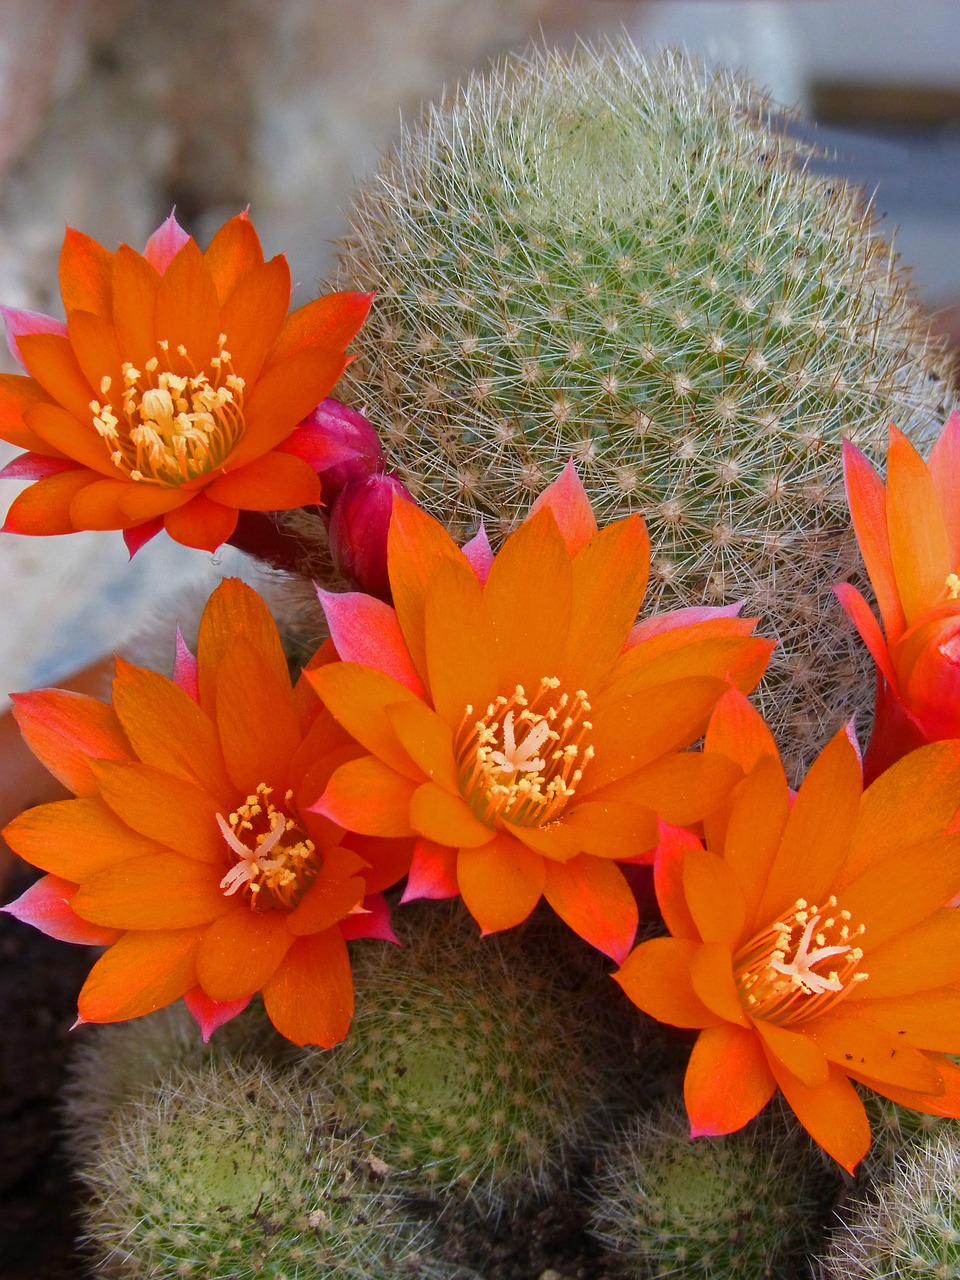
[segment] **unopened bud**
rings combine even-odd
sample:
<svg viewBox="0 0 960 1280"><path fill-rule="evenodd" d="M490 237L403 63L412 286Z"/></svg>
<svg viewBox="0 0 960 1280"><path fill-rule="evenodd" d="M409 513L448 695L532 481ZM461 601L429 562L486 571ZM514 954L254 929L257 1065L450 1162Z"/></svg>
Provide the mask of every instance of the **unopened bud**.
<svg viewBox="0 0 960 1280"><path fill-rule="evenodd" d="M329 543L335 566L341 575L355 582L360 589L383 600L391 599L387 566L387 538L394 496L413 502L409 490L395 477L384 474L374 474L365 479L351 481L345 484L332 504L329 523Z"/></svg>
<svg viewBox="0 0 960 1280"><path fill-rule="evenodd" d="M385 469L385 457L377 432L361 413L333 398L326 398L299 426L296 434L299 439L310 442L316 452L309 460L321 476L324 505L329 507L346 484L363 480Z"/></svg>

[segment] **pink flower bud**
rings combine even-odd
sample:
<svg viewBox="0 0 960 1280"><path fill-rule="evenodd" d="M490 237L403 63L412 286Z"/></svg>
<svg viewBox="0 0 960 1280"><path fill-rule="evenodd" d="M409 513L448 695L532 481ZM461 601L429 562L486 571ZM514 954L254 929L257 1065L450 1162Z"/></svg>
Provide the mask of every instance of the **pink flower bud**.
<svg viewBox="0 0 960 1280"><path fill-rule="evenodd" d="M343 576L355 582L360 589L383 600L390 600L390 589L387 568L387 540L394 495L412 502L412 495L396 477L385 474L373 474L364 479L354 479L345 484L332 504L329 523L329 542L335 566Z"/></svg>
<svg viewBox="0 0 960 1280"><path fill-rule="evenodd" d="M326 458L333 459L330 464L317 466L321 478L324 504L330 506L343 487L350 482L363 480L385 469L385 458L378 434L370 423L360 412L328 396L297 428L307 438L322 439Z"/></svg>

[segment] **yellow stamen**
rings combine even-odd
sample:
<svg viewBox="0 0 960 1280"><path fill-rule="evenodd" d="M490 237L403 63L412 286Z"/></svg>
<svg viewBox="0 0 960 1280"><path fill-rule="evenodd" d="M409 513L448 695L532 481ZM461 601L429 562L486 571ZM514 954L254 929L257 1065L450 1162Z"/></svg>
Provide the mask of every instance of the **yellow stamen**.
<svg viewBox="0 0 960 1280"><path fill-rule="evenodd" d="M956 600L960 595L960 575L951 572L946 579L946 586L948 593L948 598Z"/></svg>
<svg viewBox="0 0 960 1280"><path fill-rule="evenodd" d="M237 859L219 882L225 896L231 896L242 889L249 894L249 907L258 910L295 907L315 879L321 863L314 844L307 835L297 817L276 807L271 799L273 789L261 782L252 794L225 818L220 814L216 815L217 823L228 848ZM288 790L283 801L288 810L291 806L292 792Z"/></svg>

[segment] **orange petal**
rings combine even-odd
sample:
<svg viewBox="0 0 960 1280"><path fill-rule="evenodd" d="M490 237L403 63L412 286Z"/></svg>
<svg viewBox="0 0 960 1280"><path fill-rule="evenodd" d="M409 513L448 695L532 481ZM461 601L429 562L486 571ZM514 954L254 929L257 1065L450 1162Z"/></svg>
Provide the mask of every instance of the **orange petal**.
<svg viewBox="0 0 960 1280"><path fill-rule="evenodd" d="M869 951L869 964L865 966L870 975L869 981L856 984L845 1000L852 1005L863 1002L872 1004L877 998L916 995L926 990L960 982L960 911L952 908L937 911L919 924L895 935Z"/></svg>
<svg viewBox="0 0 960 1280"><path fill-rule="evenodd" d="M11 695L14 716L24 740L33 753L55 778L78 796L90 796L96 794L96 784L89 766L90 759L124 760L131 758L132 750L112 706L86 695L58 689L49 689Z"/></svg>
<svg viewBox="0 0 960 1280"><path fill-rule="evenodd" d="M464 848L475 848L488 843L493 837L493 831L478 819L460 795L453 795L433 782L427 782L417 788L410 801L409 820L412 827L420 835L439 844Z"/></svg>
<svg viewBox="0 0 960 1280"><path fill-rule="evenodd" d="M216 356L218 335L224 331L219 304L212 278L199 248L194 240L188 239L170 263L160 280L156 295L154 318L157 339L170 342L171 354L180 344L185 347L189 359L198 370L205 370L211 357ZM228 330L227 337L229 343L231 336Z"/></svg>
<svg viewBox="0 0 960 1280"><path fill-rule="evenodd" d="M346 358L339 354L308 348L262 372L253 389L248 393L245 404L246 434L232 455L232 464L240 466L271 450L287 438L295 428L331 391L347 364Z"/></svg>
<svg viewBox="0 0 960 1280"><path fill-rule="evenodd" d="M35 536L51 536L74 532L74 527L69 514L71 501L80 490L96 481L96 474L84 469L67 471L44 478L32 484L15 499L8 511L2 531Z"/></svg>
<svg viewBox="0 0 960 1280"><path fill-rule="evenodd" d="M101 479L82 489L70 502L70 519L77 530L105 530L129 528L145 522L176 508L189 500L189 496L180 490L143 485L124 479Z"/></svg>
<svg viewBox="0 0 960 1280"><path fill-rule="evenodd" d="M893 660L882 631L871 609L860 593L847 583L834 585L834 594L857 630L867 649L877 666L878 670L893 688L897 688L899 683Z"/></svg>
<svg viewBox="0 0 960 1280"><path fill-rule="evenodd" d="M709 1009L698 996L692 984L691 965L702 944L697 940L682 938L655 938L636 947L613 978L636 1006L661 1022L673 1026L694 1028L717 1027L726 1024L724 1020Z"/></svg>
<svg viewBox="0 0 960 1280"><path fill-rule="evenodd" d="M725 755L740 765L747 774L762 757L771 757L779 762L779 752L771 732L761 715L738 689L729 689L718 701L710 720L704 744L705 750Z"/></svg>
<svg viewBox="0 0 960 1280"><path fill-rule="evenodd" d="M59 283L64 306L68 314L74 310L94 312L112 321L112 300L111 279L113 255L90 237L71 228L67 228L62 246L59 263Z"/></svg>
<svg viewBox="0 0 960 1280"><path fill-rule="evenodd" d="M642 805L635 805L616 800L601 799L585 801L564 814L563 824L576 840L580 850L584 853L599 857L624 860L637 858L647 851L652 851L657 841L657 816L653 810Z"/></svg>
<svg viewBox="0 0 960 1280"><path fill-rule="evenodd" d="M286 672L280 673L244 637L238 637L224 652L217 669L216 704L217 729L227 773L236 787L244 794L253 793L259 784L265 782L283 794L287 789L289 764L300 743L299 720L294 707L289 677Z"/></svg>
<svg viewBox="0 0 960 1280"><path fill-rule="evenodd" d="M960 414L955 408L951 413L931 451L928 462L928 468L946 526L950 548L950 557L953 564L960 563L960 506L955 499L960 490Z"/></svg>
<svg viewBox="0 0 960 1280"><path fill-rule="evenodd" d="M822 1051L805 1032L796 1032L759 1019L753 1023L753 1027L763 1041L770 1055L809 1088L819 1087L827 1083L831 1074L827 1059Z"/></svg>
<svg viewBox="0 0 960 1280"><path fill-rule="evenodd" d="M82 919L73 911L71 903L78 886L72 882L53 875L47 875L34 882L15 900L0 907L1 911L59 941L107 947L121 936L118 931L93 925Z"/></svg>
<svg viewBox="0 0 960 1280"><path fill-rule="evenodd" d="M172 333L157 335L154 324L156 299L160 282L159 274L146 259L123 243L114 255L112 273L113 319L119 348L125 360L131 362L138 370L143 370L147 361L157 354L157 336L169 339L173 348L184 339Z"/></svg>
<svg viewBox="0 0 960 1280"><path fill-rule="evenodd" d="M453 740L450 727L423 702L413 700L385 707L385 714L400 743L410 759L423 774L452 795L460 794L453 749Z"/></svg>
<svg viewBox="0 0 960 1280"><path fill-rule="evenodd" d="M361 903L367 892L363 875L362 859L354 851L344 848L332 848L322 852L322 866L320 872L301 902L287 917L287 927L293 935L303 935L320 932L333 927ZM379 842L368 840L368 846ZM401 843L393 840L390 845Z"/></svg>
<svg viewBox="0 0 960 1280"><path fill-rule="evenodd" d="M403 838L389 839L363 836L355 833L348 833L344 839L344 847L356 851L366 864L362 874L367 895L378 893L393 886L410 871L415 846L426 842Z"/></svg>
<svg viewBox="0 0 960 1280"><path fill-rule="evenodd" d="M561 675L572 608L572 565L563 540L550 511L544 510L527 519L506 541L493 562L482 595L496 638L496 651L501 685L510 689L517 683L536 690L542 677Z"/></svg>
<svg viewBox="0 0 960 1280"><path fill-rule="evenodd" d="M461 725L468 705L475 707L474 719L498 692L498 643L479 582L465 557L442 560L430 578L424 613L424 640L428 685L435 710L454 730Z"/></svg>
<svg viewBox="0 0 960 1280"><path fill-rule="evenodd" d="M245 999L261 990L274 974L295 941L288 927L288 914L281 910L256 912L245 905L236 905L211 924L204 935L197 953L196 968L198 981L208 996L219 1002Z"/></svg>
<svg viewBox="0 0 960 1280"><path fill-rule="evenodd" d="M166 932L128 933L121 937L94 966L79 995L78 1010L83 1022L106 1023L138 1017L169 1005L196 984L195 954L204 929L200 927Z"/></svg>
<svg viewBox="0 0 960 1280"><path fill-rule="evenodd" d="M117 343L115 330L109 318L86 311L75 311L68 314L68 335L71 346L86 380L95 391L95 399L100 401L104 398L100 390L102 378L106 375L112 377L115 386L119 377L123 356ZM93 411L89 411L89 418L92 423ZM106 398L112 399L109 393Z"/></svg>
<svg viewBox="0 0 960 1280"><path fill-rule="evenodd" d="M926 465L906 436L891 426L887 463L886 515L892 565L907 625L911 624L943 595L947 575L956 568L951 562L949 538L934 485Z"/></svg>
<svg viewBox="0 0 960 1280"><path fill-rule="evenodd" d="M401 898L402 903L423 898L439 900L457 896L459 892L456 874L458 851L419 838L416 842L409 870L408 880Z"/></svg>
<svg viewBox="0 0 960 1280"><path fill-rule="evenodd" d="M544 888L545 874L543 858L509 836L501 834L481 848L460 849L457 862L457 876L463 901L485 935L513 927L527 918L539 900Z"/></svg>
<svg viewBox="0 0 960 1280"><path fill-rule="evenodd" d="M900 1105L923 1114L960 1119L960 1067L950 1059L937 1054L929 1054L931 1060L943 1079L944 1091L936 1096L899 1088L882 1082L873 1082L865 1077L861 1082ZM850 1072L853 1079L861 1079L856 1072Z"/></svg>
<svg viewBox="0 0 960 1280"><path fill-rule="evenodd" d="M164 515L164 526L169 536L182 545L213 552L231 537L236 527L238 516L238 511L210 500L202 493L197 493L186 504Z"/></svg>
<svg viewBox="0 0 960 1280"><path fill-rule="evenodd" d="M758 908L779 848L789 813L790 801L789 788L778 757L760 756L733 794L725 833L724 860L738 881L744 898L747 933L751 932L763 922L759 919Z"/></svg>
<svg viewBox="0 0 960 1280"><path fill-rule="evenodd" d="M96 923L123 930L159 930L182 929L208 922L233 908L219 886L220 868L184 855L164 851L149 856L128 858L88 877L81 886L72 904L79 915Z"/></svg>
<svg viewBox="0 0 960 1280"><path fill-rule="evenodd" d="M219 802L207 792L181 779L141 763L90 762L102 798L118 817L135 831L169 848L204 862L226 861L226 850L216 822Z"/></svg>
<svg viewBox="0 0 960 1280"><path fill-rule="evenodd" d="M890 1032L871 1022L858 1018L846 1018L841 1011L818 1019L808 1027L807 1034L826 1056L843 1070L854 1069L860 1075L899 1087L921 1092L936 1094L942 1092L942 1080L934 1065L903 1036Z"/></svg>
<svg viewBox="0 0 960 1280"><path fill-rule="evenodd" d="M906 623L891 555L886 513L887 495L882 481L864 455L845 439L842 446L844 475L848 505L861 554L876 596L888 641L893 643L905 629Z"/></svg>
<svg viewBox="0 0 960 1280"><path fill-rule="evenodd" d="M410 804L419 784L400 775L376 757L367 756L346 763L335 771L321 799L313 807L313 811L322 814L346 829L361 834L389 837L411 836L415 834L410 819Z"/></svg>
<svg viewBox="0 0 960 1280"><path fill-rule="evenodd" d="M630 800L656 811L665 822L676 826L690 825L710 813L727 797L741 777L740 767L721 754L697 752L668 752L637 771L591 794L591 799L598 801L614 796L621 801Z"/></svg>
<svg viewBox="0 0 960 1280"><path fill-rule="evenodd" d="M24 414L37 403L49 403L43 390L32 378L20 375L0 374L0 438L20 448L47 454L56 450L26 425Z"/></svg>
<svg viewBox="0 0 960 1280"><path fill-rule="evenodd" d="M877 778L864 792L850 850L838 879L838 885L846 884L872 863L896 854L905 854L912 845L925 843L944 832L957 809L957 798L960 793L960 741L945 741L924 746L900 759Z"/></svg>
<svg viewBox="0 0 960 1280"><path fill-rule="evenodd" d="M191 697L171 681L157 673L129 664L118 658L113 690L113 704L120 722L136 754L143 763L195 783L226 803L230 800L232 789L225 767L216 730L213 724Z"/></svg>
<svg viewBox="0 0 960 1280"><path fill-rule="evenodd" d="M576 934L618 963L623 963L634 941L638 922L637 902L622 872L614 863L582 854L565 863L551 861L544 863L545 877L543 893L553 909Z"/></svg>
<svg viewBox="0 0 960 1280"><path fill-rule="evenodd" d="M36 806L19 815L5 829L3 837L20 857L43 870L79 883L98 871L124 860L164 852L165 846L140 835L115 816L100 798L91 797Z"/></svg>
<svg viewBox="0 0 960 1280"><path fill-rule="evenodd" d="M847 854L859 811L862 775L859 756L845 728L841 728L810 767L791 808L782 839L757 911L757 919L773 919L800 897L821 903L834 887L838 872Z"/></svg>
<svg viewBox="0 0 960 1280"><path fill-rule="evenodd" d="M693 1137L722 1135L739 1130L757 1115L770 1099L775 1089L775 1083L758 1038L754 1032L727 1023L717 1027L709 1027L698 1037L691 1054L684 1081L684 1094Z"/></svg>
<svg viewBox="0 0 960 1280"><path fill-rule="evenodd" d="M252 386L260 373L267 353L278 337L290 304L291 282L289 266L282 254L261 265L254 267L236 285L222 309L222 328L225 333L234 371L246 380L247 386Z"/></svg>
<svg viewBox="0 0 960 1280"><path fill-rule="evenodd" d="M316 472L303 460L291 454L270 452L216 479L205 491L209 498L226 506L253 511L280 511L318 503L320 499L320 480Z"/></svg>
<svg viewBox="0 0 960 1280"><path fill-rule="evenodd" d="M92 415L88 405L95 394L81 368L68 338L59 334L41 333L20 336L18 346L28 371L45 391L75 417L83 421L89 417L92 425Z"/></svg>
<svg viewBox="0 0 960 1280"><path fill-rule="evenodd" d="M843 889L843 904L854 920L863 922L866 928L865 941L868 948L872 949L932 916L960 892L960 834L912 847L909 860L888 859L869 868Z"/></svg>
<svg viewBox="0 0 960 1280"><path fill-rule="evenodd" d="M204 253L204 259L213 281L221 307L241 280L255 268L263 264L263 253L254 225L244 213L232 218L217 231Z"/></svg>
<svg viewBox="0 0 960 1280"><path fill-rule="evenodd" d="M532 850L558 862L567 862L582 852L579 840L562 819L543 826L527 826L506 821L502 821L502 829Z"/></svg>
<svg viewBox="0 0 960 1280"><path fill-rule="evenodd" d="M632 516L608 526L595 535L573 559L573 607L564 664L584 689L594 690L613 667L637 614L646 588L649 563L649 539L640 516Z"/></svg>
<svg viewBox="0 0 960 1280"><path fill-rule="evenodd" d="M706 942L693 956L690 967L690 976L695 991L706 1006L719 1017L726 1021L746 1027L749 1021L744 1013L739 993L733 976L732 955L730 947L722 942Z"/></svg>
<svg viewBox="0 0 960 1280"><path fill-rule="evenodd" d="M699 932L687 904L683 886L683 875L686 855L691 850L702 850L702 844L691 832L660 822L659 827L659 840L653 856L654 882L657 899L664 922L674 937L701 941Z"/></svg>
<svg viewBox="0 0 960 1280"><path fill-rule="evenodd" d="M914 992L906 995L844 1003L844 1014L848 1019L861 1018L888 1033L898 1044L905 1040L917 1048L952 1054L960 1054L960 992L955 985L934 990Z"/></svg>
<svg viewBox="0 0 960 1280"><path fill-rule="evenodd" d="M424 686L412 662L394 609L383 601L359 592L331 593L318 587L317 591L337 654L342 661L368 666L390 677L420 697L425 695Z"/></svg>
<svg viewBox="0 0 960 1280"><path fill-rule="evenodd" d="M868 1151L871 1139L870 1126L863 1104L853 1086L839 1068L832 1066L827 1084L809 1088L771 1056L770 1065L777 1083L800 1122L814 1140L852 1175L857 1164Z"/></svg>
<svg viewBox="0 0 960 1280"><path fill-rule="evenodd" d="M91 469L97 477L103 476L116 480L118 473L110 458L108 450L92 426L92 416L88 411L81 421L61 406L47 401L39 401L25 411L26 426L51 449L78 462Z"/></svg>
<svg viewBox="0 0 960 1280"><path fill-rule="evenodd" d="M714 853L701 849L691 848L686 851L683 874L684 894L689 911L704 942L721 942L732 948L740 941L745 923L744 899L738 879L724 861Z"/></svg>
<svg viewBox="0 0 960 1280"><path fill-rule="evenodd" d="M327 1049L342 1040L347 1033L354 1006L352 977L346 943L337 928L297 939L274 974L263 988L264 1007L270 1020L281 1034L297 1045L315 1044Z"/></svg>
<svg viewBox="0 0 960 1280"><path fill-rule="evenodd" d="M215 707L218 668L228 647L237 637L246 640L270 669L273 683L281 682L286 675L289 685L288 668L276 624L266 604L252 588L238 579L227 579L220 583L209 599L202 615L198 636L197 656L201 706L212 716Z"/></svg>
<svg viewBox="0 0 960 1280"><path fill-rule="evenodd" d="M611 677L608 693L611 698L624 696L663 682L687 676L709 675L733 684L744 693L748 693L764 671L774 642L751 636L757 620L723 617L663 630L627 649L621 656Z"/></svg>
<svg viewBox="0 0 960 1280"><path fill-rule="evenodd" d="M443 527L413 503L394 500L388 536L388 562L393 600L400 626L412 659L422 678L426 679L425 614L428 580L443 560L458 561L463 556Z"/></svg>
<svg viewBox="0 0 960 1280"><path fill-rule="evenodd" d="M370 293L342 292L321 296L288 315L268 358L267 367L272 367L298 352L312 347L337 352L344 351L361 327L369 311L374 295Z"/></svg>
<svg viewBox="0 0 960 1280"><path fill-rule="evenodd" d="M387 709L419 701L410 690L389 677L371 668L352 663L334 663L306 672L307 677L330 712L349 734L392 768L419 782L423 781L422 772L411 760L392 725Z"/></svg>
<svg viewBox="0 0 960 1280"><path fill-rule="evenodd" d="M597 521L586 493L572 460L567 463L558 479L553 482L538 496L527 516L528 520L546 507L553 516L571 556L580 551L597 534Z"/></svg>

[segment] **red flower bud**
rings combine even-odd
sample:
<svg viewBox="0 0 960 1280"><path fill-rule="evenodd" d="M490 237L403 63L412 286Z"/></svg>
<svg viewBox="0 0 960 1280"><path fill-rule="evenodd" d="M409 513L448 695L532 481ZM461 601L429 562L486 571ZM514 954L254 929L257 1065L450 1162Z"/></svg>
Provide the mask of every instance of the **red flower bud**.
<svg viewBox="0 0 960 1280"><path fill-rule="evenodd" d="M413 498L405 487L396 477L385 474L373 474L364 479L354 479L345 484L335 499L330 510L329 529L330 546L335 566L343 576L354 581L361 590L384 600L390 601L390 590L387 566L387 540L394 495L412 502Z"/></svg>
<svg viewBox="0 0 960 1280"><path fill-rule="evenodd" d="M329 507L346 484L363 480L384 470L386 461L378 434L370 423L360 412L328 396L297 428L303 434L322 441L326 457L336 459L328 465L318 465L322 488L324 505Z"/></svg>

